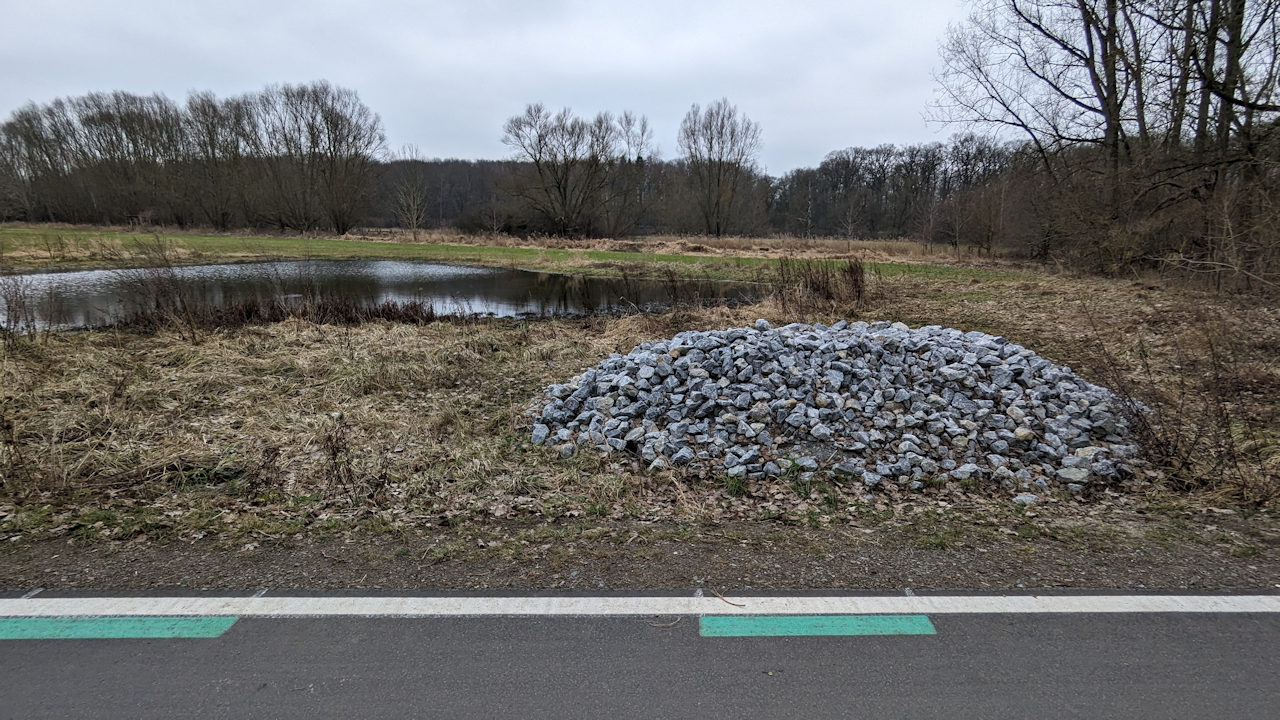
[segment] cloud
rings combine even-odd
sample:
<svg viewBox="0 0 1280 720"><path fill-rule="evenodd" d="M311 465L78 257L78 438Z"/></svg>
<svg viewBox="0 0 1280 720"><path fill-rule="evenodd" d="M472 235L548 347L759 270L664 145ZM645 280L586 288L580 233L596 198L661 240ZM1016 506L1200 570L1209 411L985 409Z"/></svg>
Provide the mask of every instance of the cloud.
<svg viewBox="0 0 1280 720"><path fill-rule="evenodd" d="M180 99L190 90L209 89L223 96L256 89L270 83L325 79L353 89L384 118L391 145L414 144L431 156L500 157L507 152L500 142L502 122L532 101L585 113L630 109L650 117L659 144L673 156L676 127L690 105L727 97L764 128L763 164L774 174L818 162L827 152L851 145L932 140L938 132L921 118L932 92L937 41L949 20L960 17L959 0L941 0L896 4L877 2L626 2L567 0L534 3L505 0L357 3L224 1L199 5L148 0L118 3L54 1L13 6L0 33L0 63L11 70L0 78L0 111L94 90L160 91Z"/></svg>

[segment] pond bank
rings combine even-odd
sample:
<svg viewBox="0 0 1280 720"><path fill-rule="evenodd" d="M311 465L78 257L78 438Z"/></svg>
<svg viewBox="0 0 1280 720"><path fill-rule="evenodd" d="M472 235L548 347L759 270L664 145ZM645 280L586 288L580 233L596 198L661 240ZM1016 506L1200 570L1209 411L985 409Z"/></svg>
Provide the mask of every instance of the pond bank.
<svg viewBox="0 0 1280 720"><path fill-rule="evenodd" d="M1022 266L1001 260L951 257L943 253L921 255L919 243L870 241L833 242L822 239L726 239L722 247L709 247L714 239L661 237L630 240L566 240L555 238L520 239L507 236L469 236L443 232L424 233L421 242L411 241L407 234L373 237L306 237L300 236L208 234L165 231L149 233L110 229L0 224L0 267L20 272L47 272L171 264L180 265L298 259L375 259L428 261L615 277L664 278L670 275L718 280L752 281L780 257L828 260L862 258L870 270L891 277L904 276L965 281L1010 277L1023 273Z"/></svg>
<svg viewBox="0 0 1280 720"><path fill-rule="evenodd" d="M393 557L375 566L408 583L465 582L407 568L480 562L508 583L550 586L585 577L575 558L596 557L621 569L637 544L657 548L643 577L658 585L685 584L692 568L664 558L697 545L730 550L749 526L748 541L778 531L778 545L810 539L839 562L814 557L838 581L851 559L839 547L900 546L900 562L923 555L980 573L994 573L988 553L1026 546L1043 582L1116 583L1098 572L1051 572L1054 560L1112 542L1108 530L1130 523L1115 548L1152 549L1170 583L1195 583L1192 565L1170 566L1180 546L1199 563L1229 557L1231 569L1272 568L1279 544L1274 521L1274 475L1280 444L1275 388L1280 387L1280 313L1276 308L1122 282L1041 276L1028 280L964 284L908 278L875 278L861 305L833 301L784 305L782 298L751 306L575 320L330 324L297 320L185 333L174 331L57 333L0 346L0 546L10 582L26 581L70 540L84 566L67 578L115 577L116 560L102 559L102 575L93 575L92 557L134 558L148 586L177 580L164 564L186 567L192 585L203 582L191 559L201 555L233 576L239 554L264 551L264 574L295 551L302 571L324 576L328 562L365 562L328 543L373 544ZM1098 384L1128 389L1153 406L1186 409L1166 424L1193 439L1194 458L1174 475L1147 477L1147 490L1133 495L1051 496L1029 511L956 485L911 494L875 493L869 501L837 484L758 483L735 495L723 484L582 453L568 460L528 443L529 407L547 385L571 378L609 355L677 332L747 326L760 317L776 323L867 319L941 325L1002 335ZM802 562L786 573L755 565L752 583L806 583L816 578ZM1246 474L1232 475L1215 464L1230 437ZM458 549L472 541L512 548L492 556ZM1102 554L1097 561L1122 577L1122 554ZM799 564L802 553L783 556L752 543L750 552ZM740 577L728 560L714 568L717 579ZM556 555L564 537L574 538L573 559ZM1227 412L1229 437L1212 422ZM884 566L911 573L911 567L887 558ZM544 564L542 571L519 569L526 561Z"/></svg>

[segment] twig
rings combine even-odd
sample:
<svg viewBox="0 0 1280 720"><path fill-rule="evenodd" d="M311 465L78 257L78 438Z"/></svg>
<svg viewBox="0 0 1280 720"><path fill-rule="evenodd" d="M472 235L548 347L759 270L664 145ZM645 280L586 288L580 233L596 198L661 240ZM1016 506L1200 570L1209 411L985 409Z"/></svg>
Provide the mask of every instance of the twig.
<svg viewBox="0 0 1280 720"><path fill-rule="evenodd" d="M738 607L745 607L746 605L742 603L737 603L729 600L722 595L714 589L708 588L712 594L727 604L732 605Z"/></svg>
<svg viewBox="0 0 1280 720"><path fill-rule="evenodd" d="M670 628L675 626L681 622L683 618L678 618L674 621L669 623L661 623L651 622L647 623L652 627L659 628Z"/></svg>
<svg viewBox="0 0 1280 720"><path fill-rule="evenodd" d="M1269 287L1280 287L1280 284L1262 275L1247 271L1234 264L1220 261L1200 260L1180 255L1174 258L1169 258L1165 260L1169 265L1193 272L1198 272L1194 266L1201 266L1211 268L1215 270L1228 270L1252 279Z"/></svg>

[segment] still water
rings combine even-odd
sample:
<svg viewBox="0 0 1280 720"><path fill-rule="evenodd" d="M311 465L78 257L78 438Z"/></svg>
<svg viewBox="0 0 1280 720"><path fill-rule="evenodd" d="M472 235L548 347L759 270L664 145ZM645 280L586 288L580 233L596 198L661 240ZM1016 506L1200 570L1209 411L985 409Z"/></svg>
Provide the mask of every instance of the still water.
<svg viewBox="0 0 1280 720"><path fill-rule="evenodd" d="M150 270L102 270L0 277L0 319L13 324L6 298L16 306L21 296L23 318L45 327L89 327L110 324L143 309L157 285L195 302L224 307L251 300L293 300L305 297L337 299L367 306L388 302L427 302L440 314L512 316L574 315L658 307L677 303L757 300L760 294L758 286L743 283L624 280L544 273L512 269L457 266L425 262L365 260L307 260L299 261L191 266Z"/></svg>

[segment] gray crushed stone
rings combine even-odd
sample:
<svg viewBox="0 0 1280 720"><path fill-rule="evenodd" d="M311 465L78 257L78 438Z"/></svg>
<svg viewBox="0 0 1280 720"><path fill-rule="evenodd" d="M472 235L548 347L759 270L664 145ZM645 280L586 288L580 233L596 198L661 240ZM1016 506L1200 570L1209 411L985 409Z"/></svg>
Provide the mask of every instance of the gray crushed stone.
<svg viewBox="0 0 1280 720"><path fill-rule="evenodd" d="M643 343L625 355L615 354L567 383L551 385L534 411L533 443L556 445L564 458L581 449L638 456L652 470L676 466L699 475L752 479L793 474L807 480L820 473L844 483L862 483L867 489L893 482L914 490L950 480L995 484L1012 491L1113 484L1132 475L1137 450L1115 395L1003 337L934 326L912 329L900 323L839 322L831 326L792 324L776 328L759 319L753 327L681 333L668 340ZM1017 500L1034 502L1025 492Z"/></svg>

